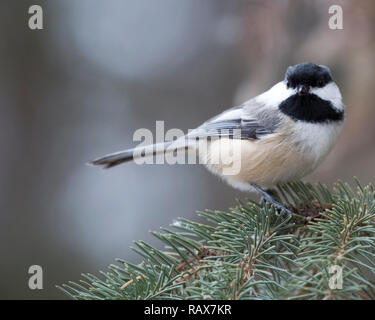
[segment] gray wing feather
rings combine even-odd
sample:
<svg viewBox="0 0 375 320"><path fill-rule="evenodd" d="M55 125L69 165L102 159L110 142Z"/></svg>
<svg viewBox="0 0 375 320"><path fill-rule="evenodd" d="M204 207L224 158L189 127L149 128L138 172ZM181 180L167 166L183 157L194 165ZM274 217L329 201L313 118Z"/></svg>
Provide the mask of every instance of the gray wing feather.
<svg viewBox="0 0 375 320"><path fill-rule="evenodd" d="M280 120L277 112L271 108L268 108L263 104L258 103L255 99L253 99L243 105L234 107L210 119L188 135L189 138L214 137L228 137L236 139L259 139L263 136L274 132L278 126Z"/></svg>

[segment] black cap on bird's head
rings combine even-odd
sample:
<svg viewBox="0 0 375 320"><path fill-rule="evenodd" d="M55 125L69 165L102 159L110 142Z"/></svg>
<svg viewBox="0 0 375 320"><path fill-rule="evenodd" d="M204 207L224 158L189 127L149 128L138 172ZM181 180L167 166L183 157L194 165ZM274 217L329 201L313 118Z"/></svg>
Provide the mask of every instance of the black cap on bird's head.
<svg viewBox="0 0 375 320"><path fill-rule="evenodd" d="M308 62L291 66L287 69L285 77L285 81L288 88L297 89L298 94L305 95L309 93L311 88L322 88L329 83L333 81L331 73L328 67L322 65L318 65Z"/></svg>

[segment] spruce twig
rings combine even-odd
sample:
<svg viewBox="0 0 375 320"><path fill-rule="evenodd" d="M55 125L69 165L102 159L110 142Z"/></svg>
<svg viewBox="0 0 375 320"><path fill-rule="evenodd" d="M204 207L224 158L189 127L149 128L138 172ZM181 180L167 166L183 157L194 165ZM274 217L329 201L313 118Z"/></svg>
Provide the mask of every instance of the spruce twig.
<svg viewBox="0 0 375 320"><path fill-rule="evenodd" d="M172 224L173 228L151 233L165 244L165 251L157 249L142 241L135 242L133 250L144 259L138 266L119 259L117 264L109 266L109 270L100 277L88 274L83 275L85 279L78 283L70 282L58 288L74 299L375 299L375 192L372 184L364 187L356 180L356 189L340 181L331 189L324 185L296 182L277 187L278 199L295 210L292 216L277 215L274 208L266 203L258 204L250 200L245 203L240 203L228 212L220 211L207 211L197 213L208 222L200 223L181 218ZM342 289L332 287L330 270L333 265L342 269Z"/></svg>

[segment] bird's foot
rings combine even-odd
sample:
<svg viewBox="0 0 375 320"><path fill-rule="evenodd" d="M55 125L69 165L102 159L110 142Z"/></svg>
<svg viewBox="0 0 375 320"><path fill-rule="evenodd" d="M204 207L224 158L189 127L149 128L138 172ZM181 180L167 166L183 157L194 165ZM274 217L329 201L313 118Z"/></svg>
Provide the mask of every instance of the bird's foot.
<svg viewBox="0 0 375 320"><path fill-rule="evenodd" d="M258 191L266 201L270 203L276 208L284 212L289 215L293 213L292 212L279 202L274 199L267 191L255 184L252 184L252 187Z"/></svg>

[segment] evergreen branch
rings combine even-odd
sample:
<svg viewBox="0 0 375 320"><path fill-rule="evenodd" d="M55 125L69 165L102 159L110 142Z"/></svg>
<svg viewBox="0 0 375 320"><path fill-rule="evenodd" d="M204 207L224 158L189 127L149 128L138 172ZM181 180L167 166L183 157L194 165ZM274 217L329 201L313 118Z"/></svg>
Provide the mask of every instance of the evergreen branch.
<svg viewBox="0 0 375 320"><path fill-rule="evenodd" d="M109 266L109 272L102 272L100 278L90 274L82 275L85 279L78 283L70 282L58 288L73 299L373 299L375 295L375 193L373 185L363 186L356 180L356 190L339 180L331 191L326 185L295 182L279 186L276 193L279 200L295 210L292 216L279 215L275 208L264 202L258 204L250 200L244 204L240 202L228 212L220 211L207 211L198 213L207 223L200 223L181 218L172 224L172 229L162 228L161 232L151 232L165 245L166 251L159 250L142 241L136 241L133 250L144 259L138 266L119 259L117 264ZM335 266L342 270L342 289L335 289L339 283L332 282L331 266Z"/></svg>

